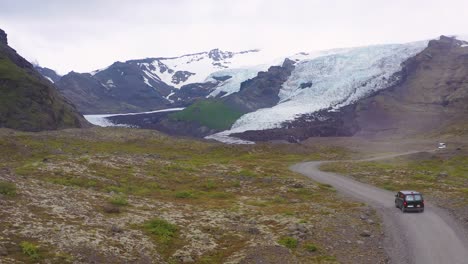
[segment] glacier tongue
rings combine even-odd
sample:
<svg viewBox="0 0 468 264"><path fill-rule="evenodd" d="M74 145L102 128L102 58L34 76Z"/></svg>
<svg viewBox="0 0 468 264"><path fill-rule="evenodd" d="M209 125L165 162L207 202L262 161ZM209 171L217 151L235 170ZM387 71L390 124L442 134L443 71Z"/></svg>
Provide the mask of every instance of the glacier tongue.
<svg viewBox="0 0 468 264"><path fill-rule="evenodd" d="M260 109L254 112L246 114L236 121L230 130L221 132L218 138L223 139L229 134L242 132L250 130L262 130L280 127L283 122L294 119L303 114L311 113L328 108L336 109L353 103L371 93L391 86L395 80L391 77L401 69L401 63L423 50L427 45L428 41L422 41L404 44L398 44L380 45L339 50L334 53L299 62L290 77L283 85L279 93L280 103L271 108ZM309 84L305 88L302 84ZM210 137L216 139L216 135Z"/></svg>

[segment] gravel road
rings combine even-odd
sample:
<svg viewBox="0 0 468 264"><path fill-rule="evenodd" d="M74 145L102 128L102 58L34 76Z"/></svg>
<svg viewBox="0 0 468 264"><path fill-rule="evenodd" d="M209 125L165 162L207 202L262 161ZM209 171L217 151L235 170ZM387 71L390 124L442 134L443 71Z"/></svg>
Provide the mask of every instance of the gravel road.
<svg viewBox="0 0 468 264"><path fill-rule="evenodd" d="M350 178L335 173L323 172L318 168L323 162L306 162L293 165L291 169L319 182L329 184L346 196L366 203L376 209L382 218L386 236L385 248L393 264L394 263L423 264L468 264L468 239L465 230L444 210L433 205L426 200L424 213L402 213L394 204L394 197L395 193L366 184L358 182ZM366 160L375 160L389 158L417 152L408 152L406 153L375 158Z"/></svg>

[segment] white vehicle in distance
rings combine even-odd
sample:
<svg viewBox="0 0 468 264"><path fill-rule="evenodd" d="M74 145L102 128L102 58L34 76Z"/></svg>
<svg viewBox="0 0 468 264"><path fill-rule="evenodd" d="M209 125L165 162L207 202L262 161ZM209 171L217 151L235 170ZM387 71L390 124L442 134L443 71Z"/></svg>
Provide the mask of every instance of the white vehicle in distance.
<svg viewBox="0 0 468 264"><path fill-rule="evenodd" d="M438 145L438 149L445 149L447 147L446 144L447 143L439 143Z"/></svg>

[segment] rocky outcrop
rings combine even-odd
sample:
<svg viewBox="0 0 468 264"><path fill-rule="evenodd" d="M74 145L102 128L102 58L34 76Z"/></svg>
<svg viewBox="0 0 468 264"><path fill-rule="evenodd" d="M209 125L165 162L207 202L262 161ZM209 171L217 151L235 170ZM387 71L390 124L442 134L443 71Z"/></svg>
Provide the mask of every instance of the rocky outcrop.
<svg viewBox="0 0 468 264"><path fill-rule="evenodd" d="M176 71L172 77L172 83L177 84L187 81L189 77L195 75L195 74L188 71Z"/></svg>
<svg viewBox="0 0 468 264"><path fill-rule="evenodd" d="M212 59L214 61L220 61L228 58L232 58L234 55L234 53L232 52L225 51L227 52L225 52L218 49L214 49L208 52L208 57Z"/></svg>
<svg viewBox="0 0 468 264"><path fill-rule="evenodd" d="M280 99L278 95L282 85L288 78L294 68L295 62L286 58L281 66L273 66L269 68L267 72L259 72L257 76L242 83L239 92L233 94L228 96L224 99L224 103L242 112L251 112L261 108L271 107L277 104Z"/></svg>
<svg viewBox="0 0 468 264"><path fill-rule="evenodd" d="M184 105L188 105L192 103L196 100L204 99L207 96L217 87L218 83L219 82L208 82L204 83L195 83L182 86L179 90L176 90L174 96L169 97L170 100L172 97L177 98L178 102L183 104Z"/></svg>
<svg viewBox="0 0 468 264"><path fill-rule="evenodd" d="M73 105L59 94L53 84L40 75L34 68L32 64L16 53L15 50L6 45L7 41L5 33L2 30L2 38L0 46L0 127L29 131L52 130L66 128L90 126L76 110Z"/></svg>
<svg viewBox="0 0 468 264"><path fill-rule="evenodd" d="M3 45L8 45L7 35L6 32L1 29L0 30L0 43L5 44Z"/></svg>

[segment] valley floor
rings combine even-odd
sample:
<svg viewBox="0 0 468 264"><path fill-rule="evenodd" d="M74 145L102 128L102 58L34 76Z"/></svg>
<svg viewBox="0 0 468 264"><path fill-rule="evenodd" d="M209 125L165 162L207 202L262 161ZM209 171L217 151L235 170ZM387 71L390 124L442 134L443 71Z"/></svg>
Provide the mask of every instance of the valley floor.
<svg viewBox="0 0 468 264"><path fill-rule="evenodd" d="M291 164L305 160L340 159L347 158L351 153L339 147L262 144L251 146L233 146L165 136L155 131L120 128L94 128L35 133L25 133L0 129L0 263L253 263L384 263L386 259L381 243L383 234L375 212L363 204L342 199L331 186L316 183L287 169Z"/></svg>
<svg viewBox="0 0 468 264"><path fill-rule="evenodd" d="M154 131L123 128L94 128L35 133L25 133L2 129L0 133L0 263L278 263L384 263L388 260L382 245L384 234L377 214L365 204L345 199L330 185L317 183L288 169L291 164L314 160L348 160L415 147L433 147L432 140L417 140L393 143L346 138L315 138L300 144L269 143L245 146L231 145L166 136ZM457 172L466 168L457 160L467 158L464 144L459 151L447 149L445 158L453 161L448 165L436 158L437 166L431 169L431 174L450 168ZM461 208L466 208L466 178L449 171L443 186L457 190ZM378 173L373 171L367 177L380 186ZM344 163L333 163L331 170L342 170ZM400 188L404 178L388 188ZM410 166L402 161L391 166ZM440 185L434 183L431 188L438 190ZM358 167L353 167L348 171L359 172ZM388 174L386 180L398 175ZM431 196L429 189L423 189Z"/></svg>

